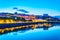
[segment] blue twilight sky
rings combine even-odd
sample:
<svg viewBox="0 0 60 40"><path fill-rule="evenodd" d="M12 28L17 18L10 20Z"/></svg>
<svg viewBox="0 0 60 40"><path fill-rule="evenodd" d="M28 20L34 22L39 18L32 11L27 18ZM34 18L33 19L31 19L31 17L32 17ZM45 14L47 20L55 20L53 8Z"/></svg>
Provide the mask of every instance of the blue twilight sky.
<svg viewBox="0 0 60 40"><path fill-rule="evenodd" d="M25 7L23 8L27 10L28 7L28 11L32 11L31 12L31 13L35 13L33 12L36 11L35 14L38 13L38 14L43 13L41 14L45 13L49 13L51 16L52 13L56 15L59 14L60 16L60 7L59 3L60 5L60 0L0 0L0 10L3 9L4 9L8 8L13 7L11 8L19 6L20 8L23 7ZM30 10L29 9L30 7ZM40 10L40 11L39 12L39 10ZM44 11L41 11L42 10ZM50 12L51 12L51 13L50 14Z"/></svg>

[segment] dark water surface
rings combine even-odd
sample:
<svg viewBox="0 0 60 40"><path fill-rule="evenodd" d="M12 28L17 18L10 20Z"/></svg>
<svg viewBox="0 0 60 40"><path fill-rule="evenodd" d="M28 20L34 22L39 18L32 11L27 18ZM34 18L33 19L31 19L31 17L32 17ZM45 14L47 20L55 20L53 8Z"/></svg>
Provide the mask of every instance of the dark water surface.
<svg viewBox="0 0 60 40"><path fill-rule="evenodd" d="M60 25L55 26L51 27L47 30L43 30L43 28L39 28L32 30L33 29L19 31L15 32L8 33L6 34L0 35L0 40L60 40Z"/></svg>

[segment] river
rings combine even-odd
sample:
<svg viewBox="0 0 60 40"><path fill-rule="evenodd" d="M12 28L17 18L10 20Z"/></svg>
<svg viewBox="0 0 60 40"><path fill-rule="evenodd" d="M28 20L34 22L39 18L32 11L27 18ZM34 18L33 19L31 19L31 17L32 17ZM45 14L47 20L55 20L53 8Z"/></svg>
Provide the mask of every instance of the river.
<svg viewBox="0 0 60 40"><path fill-rule="evenodd" d="M6 34L0 35L0 40L60 40L60 25L58 25L56 26L51 27L47 30L43 30L43 28L38 28L31 30L33 29L23 30L15 32L11 32Z"/></svg>

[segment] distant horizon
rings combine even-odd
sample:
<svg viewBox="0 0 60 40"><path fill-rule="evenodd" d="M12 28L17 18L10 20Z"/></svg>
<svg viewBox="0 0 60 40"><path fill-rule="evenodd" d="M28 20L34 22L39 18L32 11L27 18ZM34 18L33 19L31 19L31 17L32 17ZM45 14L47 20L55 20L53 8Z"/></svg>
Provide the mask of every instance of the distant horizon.
<svg viewBox="0 0 60 40"><path fill-rule="evenodd" d="M46 13L52 16L60 15L60 0L0 0L0 12L4 11L5 12L14 12L13 8L16 7L20 9L23 9L28 11L30 12L25 14L27 14L40 15L44 14L45 13Z"/></svg>
<svg viewBox="0 0 60 40"><path fill-rule="evenodd" d="M48 14L52 16L56 16L60 15L59 12L60 14L60 12L56 10L43 8L40 9L38 8L39 9L35 8L23 7L20 6L20 7L21 8L17 7L19 9L23 9L27 11L29 11L29 13L23 13L25 14L29 14L33 15L31 14L35 15L39 15ZM13 7L8 7L10 8L6 8L0 9L0 12L9 12L14 13L16 10L13 9ZM18 10L18 13L22 13L24 12L19 12Z"/></svg>

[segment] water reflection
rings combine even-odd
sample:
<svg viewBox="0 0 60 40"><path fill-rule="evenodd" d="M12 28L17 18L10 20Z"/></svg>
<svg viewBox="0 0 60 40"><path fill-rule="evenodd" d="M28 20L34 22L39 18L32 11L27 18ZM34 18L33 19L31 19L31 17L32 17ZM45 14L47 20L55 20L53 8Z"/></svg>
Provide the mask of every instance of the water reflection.
<svg viewBox="0 0 60 40"><path fill-rule="evenodd" d="M8 28L3 30L6 30L2 33L0 33L2 36L2 34L6 34L11 32L15 32L20 31L19 33L23 33L29 30L33 30L39 28L43 28L43 30L47 30L51 27L59 25L59 23L45 23L41 24L36 24L23 26L20 26L8 29ZM18 33L14 34L14 35L18 35L16 34Z"/></svg>

